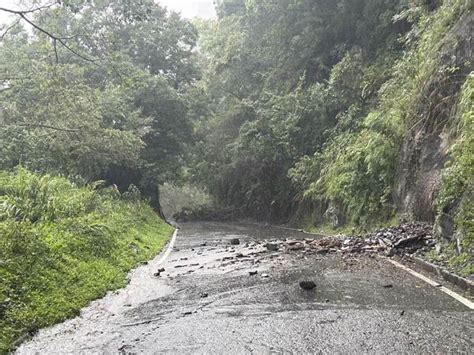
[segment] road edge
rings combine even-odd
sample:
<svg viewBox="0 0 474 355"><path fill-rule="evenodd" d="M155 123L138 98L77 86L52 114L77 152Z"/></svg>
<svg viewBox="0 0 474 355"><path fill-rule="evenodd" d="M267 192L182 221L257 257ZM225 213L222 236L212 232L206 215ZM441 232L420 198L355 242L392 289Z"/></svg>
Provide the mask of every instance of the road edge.
<svg viewBox="0 0 474 355"><path fill-rule="evenodd" d="M164 252L160 259L158 260L157 265L164 263L171 253L174 247L174 245L176 241L178 233L179 228L176 228L169 243L168 244L167 248Z"/></svg>
<svg viewBox="0 0 474 355"><path fill-rule="evenodd" d="M463 304L470 309L474 311L474 302L472 302L468 299L449 289L424 275L421 274L404 265L399 262L389 258L384 258L389 262L396 267L403 270L408 273L427 283L445 293L455 299L459 302Z"/></svg>
<svg viewBox="0 0 474 355"><path fill-rule="evenodd" d="M465 278L461 277L450 272L444 268L437 265L429 262L419 257L407 254L403 256L418 266L425 271L430 272L439 276L444 280L468 292L472 296L474 296L474 283Z"/></svg>

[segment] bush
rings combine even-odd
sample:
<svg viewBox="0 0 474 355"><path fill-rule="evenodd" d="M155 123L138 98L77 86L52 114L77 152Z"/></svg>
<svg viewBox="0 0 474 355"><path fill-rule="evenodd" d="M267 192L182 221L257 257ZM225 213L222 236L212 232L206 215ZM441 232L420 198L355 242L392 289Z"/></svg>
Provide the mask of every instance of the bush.
<svg viewBox="0 0 474 355"><path fill-rule="evenodd" d="M471 261L474 250L474 111L473 107L474 89L474 73L471 73L464 84L460 98L457 112L456 139L451 148L451 160L444 171L442 188L438 200L438 217L448 212L454 216L455 228L458 233L458 237L462 240L462 250L471 256Z"/></svg>
<svg viewBox="0 0 474 355"><path fill-rule="evenodd" d="M163 247L171 232L171 228L160 219L147 204L139 200L122 199L119 194L104 190L97 190L95 185L79 187L64 178L47 175L38 175L19 167L14 173L0 171L0 352L6 352L21 335L63 320L74 315L90 301L102 296L108 291L125 285L127 272L140 262L149 259Z"/></svg>

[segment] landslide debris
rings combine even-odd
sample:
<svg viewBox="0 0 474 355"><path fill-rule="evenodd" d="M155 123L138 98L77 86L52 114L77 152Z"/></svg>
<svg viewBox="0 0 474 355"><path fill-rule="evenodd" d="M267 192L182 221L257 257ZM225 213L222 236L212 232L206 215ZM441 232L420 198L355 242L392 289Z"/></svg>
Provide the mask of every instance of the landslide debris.
<svg viewBox="0 0 474 355"><path fill-rule="evenodd" d="M345 236L341 235L332 237L325 237L320 239L286 240L277 240L257 242L257 244L262 243L268 251L294 252L295 251L302 252L306 254L319 254L323 255L329 253L341 252L346 253L381 253L391 256L406 253L411 254L421 251L425 251L435 246L435 239L432 232L432 225L427 223L416 222L414 223L408 223L398 226L380 229L368 234L361 236Z"/></svg>

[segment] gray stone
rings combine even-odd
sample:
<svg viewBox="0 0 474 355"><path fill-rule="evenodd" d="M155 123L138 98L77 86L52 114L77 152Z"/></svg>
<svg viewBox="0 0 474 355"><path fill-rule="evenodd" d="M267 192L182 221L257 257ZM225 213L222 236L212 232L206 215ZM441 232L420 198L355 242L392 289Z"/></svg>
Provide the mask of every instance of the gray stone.
<svg viewBox="0 0 474 355"><path fill-rule="evenodd" d="M264 246L268 249L266 250L273 251L278 251L279 247L278 244L272 243L268 243Z"/></svg>
<svg viewBox="0 0 474 355"><path fill-rule="evenodd" d="M315 282L311 281L301 281L299 284L300 287L305 290L312 290L317 287L316 286Z"/></svg>

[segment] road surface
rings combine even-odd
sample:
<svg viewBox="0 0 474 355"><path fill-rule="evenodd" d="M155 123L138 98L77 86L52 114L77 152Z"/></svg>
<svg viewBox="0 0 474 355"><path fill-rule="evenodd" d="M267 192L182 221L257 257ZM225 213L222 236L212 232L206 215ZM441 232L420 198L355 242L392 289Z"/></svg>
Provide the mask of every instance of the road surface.
<svg viewBox="0 0 474 355"><path fill-rule="evenodd" d="M474 321L473 312L463 305L439 290L395 267L382 258L363 256L344 256L340 254L309 255L297 250L286 253L269 251L256 241L288 238L293 239L316 238L306 234L274 227L245 224L205 223L187 223L179 231L174 249L163 264L158 265L159 257L134 271L129 286L92 303L76 318L42 331L18 349L18 354L146 354L161 353L192 354L197 353L242 354L291 353L471 353L473 349ZM299 281L312 280L318 285L311 292L299 288ZM233 246L229 242L237 237L241 244ZM162 267L166 270L158 276L154 274Z"/></svg>

